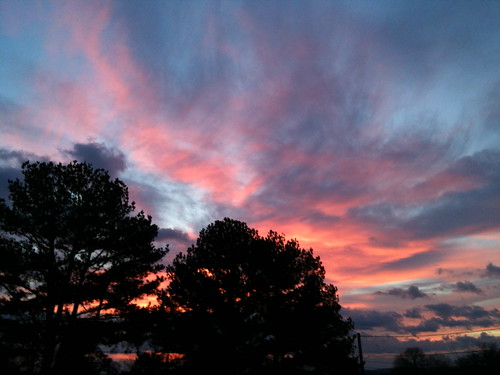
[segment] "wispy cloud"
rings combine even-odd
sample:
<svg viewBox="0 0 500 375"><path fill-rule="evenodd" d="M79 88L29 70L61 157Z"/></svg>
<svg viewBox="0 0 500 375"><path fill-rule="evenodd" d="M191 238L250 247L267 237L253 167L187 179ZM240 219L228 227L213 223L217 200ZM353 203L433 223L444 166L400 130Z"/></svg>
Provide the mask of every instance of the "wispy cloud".
<svg viewBox="0 0 500 375"><path fill-rule="evenodd" d="M408 289L398 288L394 288L390 289L387 291L379 291L375 293L378 295L384 295L393 296L401 298L406 299L406 298L413 299L428 297L428 295L420 290L417 286L413 285L412 285L407 288Z"/></svg>

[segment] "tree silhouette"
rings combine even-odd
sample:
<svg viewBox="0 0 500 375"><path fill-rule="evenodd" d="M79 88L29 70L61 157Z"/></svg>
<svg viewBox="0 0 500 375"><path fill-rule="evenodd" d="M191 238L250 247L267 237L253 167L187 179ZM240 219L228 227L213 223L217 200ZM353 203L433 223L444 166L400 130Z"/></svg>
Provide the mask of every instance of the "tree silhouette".
<svg viewBox="0 0 500 375"><path fill-rule="evenodd" d="M461 374L482 374L489 375L498 374L500 371L500 349L494 344L483 344L478 351L466 355L457 359L457 364Z"/></svg>
<svg viewBox="0 0 500 375"><path fill-rule="evenodd" d="M421 372L426 366L426 356L424 352L420 348L416 347L409 347L402 353L398 355L395 359L394 364L394 368L396 371L396 373L415 374Z"/></svg>
<svg viewBox="0 0 500 375"><path fill-rule="evenodd" d="M456 373L451 361L441 354L426 354L423 350L418 347L409 347L395 358L394 363L393 374L418 374L441 375L452 374Z"/></svg>
<svg viewBox="0 0 500 375"><path fill-rule="evenodd" d="M120 180L111 180L109 174L101 169L94 169L87 163L56 164L51 162L26 163L22 165L23 180L9 181L10 201L0 200L0 314L3 346L12 351L2 359L20 371L48 373L68 373L68 367L91 371L90 362L99 362L103 357L95 347L108 327L106 317L131 308L133 300L153 291L159 283L158 278L146 282L145 277L162 269L158 262L166 253L168 249L156 248L153 243L158 229L143 212L135 213L134 202L129 203L127 186Z"/></svg>
<svg viewBox="0 0 500 375"><path fill-rule="evenodd" d="M222 221L216 221L200 232L196 245L189 248L186 254L179 253L167 270L171 281L163 297L163 310L178 315L173 328L165 337L165 348L185 354L185 370L189 373L199 370L221 373L273 373L284 370L288 373L352 373L353 360L352 355L353 344L348 332L354 327L350 319L345 320L341 317L336 287L325 283L325 271L319 258L313 256L313 251L301 249L297 240L286 240L283 236L271 231L264 238L244 223L227 218Z"/></svg>

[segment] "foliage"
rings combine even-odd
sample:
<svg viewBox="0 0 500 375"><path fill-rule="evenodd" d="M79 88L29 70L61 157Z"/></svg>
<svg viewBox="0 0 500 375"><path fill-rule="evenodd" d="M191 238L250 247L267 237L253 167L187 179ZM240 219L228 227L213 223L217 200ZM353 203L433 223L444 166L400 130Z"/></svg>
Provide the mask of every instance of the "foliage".
<svg viewBox="0 0 500 375"><path fill-rule="evenodd" d="M26 163L22 165L23 180L9 181L9 201L0 200L0 307L2 330L6 332L2 343L17 349L19 355L15 359L9 357L10 362L24 360L31 363L31 372L64 373L64 358L68 359L68 353L76 353L92 362L102 362L96 346L101 337L102 327L95 325L111 313L115 314L133 309L133 300L151 292L158 286L159 278L146 282L146 276L162 269L158 262L168 250L155 247L153 243L158 229L142 211L134 215L134 203L129 202L127 186L120 180L111 180L107 172L84 163L57 164L50 162ZM23 334L17 337L8 333L19 329ZM31 358L23 357L23 351L32 350ZM76 341L82 343L81 353L75 345ZM81 330L84 324L89 331Z"/></svg>
<svg viewBox="0 0 500 375"><path fill-rule="evenodd" d="M350 319L345 320L341 317L336 287L325 283L325 271L319 258L314 256L312 250L302 250L296 240L286 240L283 236L271 231L264 238L244 223L226 218L222 221L216 221L200 232L197 242L184 253L179 253L167 270L171 281L163 297L163 309L177 317L165 341L165 349L184 353L188 373L198 370L231 373L261 373L283 371L290 373L326 373L334 370L338 374L351 372L354 361L351 357L353 346L349 331L354 327Z"/></svg>
<svg viewBox="0 0 500 375"><path fill-rule="evenodd" d="M430 374L443 375L447 374L468 375L484 374L488 375L498 374L500 370L500 352L495 345L482 345L479 349L458 357L454 363L447 359L445 356L437 354L427 354L417 347L408 348L402 353L396 357L392 373L397 374Z"/></svg>
<svg viewBox="0 0 500 375"><path fill-rule="evenodd" d="M462 374L479 374L492 375L500 373L500 350L494 345L485 345L487 344L481 346L480 350L469 354L458 359L457 363Z"/></svg>
<svg viewBox="0 0 500 375"><path fill-rule="evenodd" d="M406 350L395 358L394 365L395 369L404 371L402 372L410 374L413 373L417 373L426 367L426 356L420 348L416 347L411 347L406 349Z"/></svg>
<svg viewBox="0 0 500 375"><path fill-rule="evenodd" d="M429 355L425 353L418 347L409 347L404 352L397 356L394 362L394 367L393 374L439 374L441 375L450 373L451 362L447 358L442 355L436 354Z"/></svg>

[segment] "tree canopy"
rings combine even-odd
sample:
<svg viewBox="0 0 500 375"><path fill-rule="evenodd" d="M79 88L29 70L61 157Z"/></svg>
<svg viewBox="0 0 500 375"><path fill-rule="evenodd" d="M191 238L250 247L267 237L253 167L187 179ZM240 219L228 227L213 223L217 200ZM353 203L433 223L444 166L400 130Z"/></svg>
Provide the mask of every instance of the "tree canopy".
<svg viewBox="0 0 500 375"><path fill-rule="evenodd" d="M489 375L498 374L500 369L500 351L494 343L482 343L479 347L466 351L456 351L445 353L437 353L429 354L417 347L412 347L408 348L397 356L394 361L394 365L391 373L396 375L400 374L404 375L409 374L448 375L446 374L461 375L482 374ZM452 356L451 358L444 355L446 354Z"/></svg>
<svg viewBox="0 0 500 375"><path fill-rule="evenodd" d="M351 373L354 362L352 358L353 342L349 333L353 326L352 321L341 316L336 287L325 282L325 270L319 258L313 255L313 250L301 249L297 240L286 240L281 234L271 231L264 237L242 222L226 218L222 221L216 221L200 232L197 242L184 253L179 253L167 270L171 281L163 297L163 308L170 313L176 313L178 317L176 324L178 334L170 332L167 340L173 340L177 345L166 349L185 353L186 369L238 373L269 373L281 370L291 373Z"/></svg>
<svg viewBox="0 0 500 375"><path fill-rule="evenodd" d="M105 170L92 168L88 163L57 164L50 162L27 162L22 165L23 180L9 181L9 200L0 200L0 308L3 335L2 343L17 352L9 358L31 357L31 364L26 371L49 373L67 373L63 365L70 360L75 367L78 354L94 355L99 334L96 325L108 313L117 314L131 308L133 300L155 290L159 282L158 278L146 278L163 268L157 263L166 253L167 249L155 247L154 242L158 228L152 222L152 218L141 212L135 213L134 203L130 202L126 185L118 179L112 180ZM94 330L91 335L82 335L82 328ZM93 341L84 339L94 335ZM81 354L77 349L83 346Z"/></svg>
<svg viewBox="0 0 500 375"><path fill-rule="evenodd" d="M129 373L161 373L165 371L184 373L204 372L261 374L283 372L290 374L309 373L353 373L356 363L353 355L352 320L342 318L336 287L325 282L325 270L319 258L298 243L272 231L263 236L242 222L227 218L209 225L201 231L195 245L178 254L167 268L168 286L161 291L159 271L164 269L160 262L169 249L157 247L154 242L158 229L144 212L136 212L134 203L130 202L126 185L118 179L113 180L105 170L97 169L86 163L25 162L22 166L22 178L9 182L9 199L0 199L0 367L10 373L65 374L77 370L87 373L113 373L110 359L101 351L102 345L125 341L138 348L139 359ZM159 307L142 309L133 303L145 295L154 293L159 296ZM144 343L154 350L144 352Z"/></svg>

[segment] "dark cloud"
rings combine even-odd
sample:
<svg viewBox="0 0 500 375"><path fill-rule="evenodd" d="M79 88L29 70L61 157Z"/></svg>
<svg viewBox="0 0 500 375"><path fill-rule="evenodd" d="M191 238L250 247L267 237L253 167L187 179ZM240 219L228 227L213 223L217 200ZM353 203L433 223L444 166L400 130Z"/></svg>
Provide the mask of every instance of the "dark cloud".
<svg viewBox="0 0 500 375"><path fill-rule="evenodd" d="M439 317L444 319L448 319L452 317L459 318L465 318L469 319L473 322L478 319L488 318L491 317L496 318L500 318L500 312L496 309L491 310L487 310L480 306L472 305L457 306L444 303L437 304L433 304L425 305L425 308L435 313Z"/></svg>
<svg viewBox="0 0 500 375"><path fill-rule="evenodd" d="M29 161L33 162L38 161L47 161L47 158L35 155L35 154L27 152L0 148L0 198L7 199L9 194L8 187L8 181L22 178L21 166L24 162Z"/></svg>
<svg viewBox="0 0 500 375"><path fill-rule="evenodd" d="M112 176L116 176L125 170L126 166L125 155L120 151L116 149L97 142L93 142L85 144L79 143L74 144L72 150L65 150L64 153L73 158L79 161L84 162L84 161L90 163L95 168L101 168L107 170Z"/></svg>
<svg viewBox="0 0 500 375"><path fill-rule="evenodd" d="M486 267L486 275L490 277L500 277L500 268L499 266L495 266L493 263L489 263Z"/></svg>
<svg viewBox="0 0 500 375"><path fill-rule="evenodd" d="M413 285L411 285L407 289L397 288L393 288L387 291L380 291L376 292L376 294L381 295L386 295L399 297L404 299L408 298L410 299L414 299L428 297L428 295L421 291L417 286Z"/></svg>
<svg viewBox="0 0 500 375"><path fill-rule="evenodd" d="M416 319L421 318L422 318L421 309L417 307L409 309L404 313L404 317Z"/></svg>
<svg viewBox="0 0 500 375"><path fill-rule="evenodd" d="M472 305L457 306L443 303L433 304L425 305L426 310L436 315L429 318L423 318L424 314L420 314L422 308L419 308L415 311L409 310L405 317L420 318L419 324L411 326L407 325L400 327L400 331L408 332L413 335L417 335L422 332L436 332L443 328L461 328L469 330L475 327L483 327L487 328L500 324L500 311L496 309L487 310L480 306Z"/></svg>
<svg viewBox="0 0 500 375"><path fill-rule="evenodd" d="M19 168L5 167L0 166L0 198L2 198L7 199L9 195L8 185L8 181L10 180L14 180L18 178L20 179L22 176L21 170Z"/></svg>
<svg viewBox="0 0 500 375"><path fill-rule="evenodd" d="M473 329L473 327L484 327L486 328L496 324L499 321L488 317L473 319L468 318L466 319L448 318L444 318L434 317L423 321L419 324L415 326L411 326L405 327L406 331L412 334L416 335L422 332L437 332L443 328L453 328L469 330Z"/></svg>
<svg viewBox="0 0 500 375"><path fill-rule="evenodd" d="M454 290L458 292L468 292L472 293L481 294L483 293L482 289L479 288L471 282L469 281L460 281L453 285Z"/></svg>
<svg viewBox="0 0 500 375"><path fill-rule="evenodd" d="M441 304L427 305L425 307L430 310L437 314L438 316L448 318L454 315L454 306L448 304L442 303Z"/></svg>
<svg viewBox="0 0 500 375"><path fill-rule="evenodd" d="M393 311L383 312L375 310L347 309L345 315L349 316L354 320L356 330L368 331L373 330L377 331L381 329L402 334L417 335L426 332L437 332L443 328L453 328L472 329L475 327L482 327L487 328L500 325L500 311L497 309L488 310L480 306L472 305L457 306L444 303L426 305L422 308L416 307L409 309L403 314ZM419 319L419 323L415 325L409 325L405 323L403 318ZM424 309L436 316L425 317L429 313L423 314Z"/></svg>
<svg viewBox="0 0 500 375"><path fill-rule="evenodd" d="M16 167L20 169L22 164L27 161L35 162L36 161L45 161L49 160L46 157L37 155L29 152L16 150L12 150L0 148L0 163L4 165L7 164L12 167Z"/></svg>
<svg viewBox="0 0 500 375"><path fill-rule="evenodd" d="M178 242L184 242L186 243L190 241L190 239L187 233L183 231L177 229L169 228L160 228L157 236L156 241L161 241L172 240Z"/></svg>
<svg viewBox="0 0 500 375"><path fill-rule="evenodd" d="M376 328L380 328L395 332L402 332L402 326L401 322L403 317L404 316L394 311L384 312L373 310L350 309L346 309L344 315L351 317L355 324L355 328L358 330L371 330Z"/></svg>
<svg viewBox="0 0 500 375"><path fill-rule="evenodd" d="M425 319L421 321L418 325L412 326L407 326L403 327L403 330L413 335L416 335L422 332L436 332L441 328L443 324L443 320L441 319L435 318L431 318L429 319Z"/></svg>

